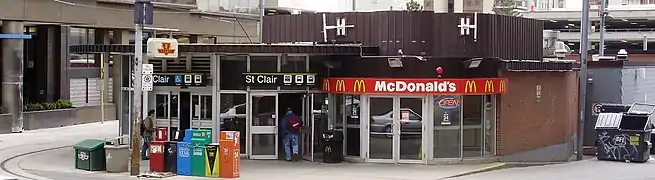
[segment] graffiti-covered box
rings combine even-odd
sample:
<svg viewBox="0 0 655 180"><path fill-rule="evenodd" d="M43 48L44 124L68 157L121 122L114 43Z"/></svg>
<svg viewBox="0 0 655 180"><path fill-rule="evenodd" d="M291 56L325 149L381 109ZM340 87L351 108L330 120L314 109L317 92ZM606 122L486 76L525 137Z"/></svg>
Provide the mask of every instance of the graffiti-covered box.
<svg viewBox="0 0 655 180"><path fill-rule="evenodd" d="M651 138L650 133L653 128L650 120L650 116L655 109L655 105L634 103L626 113L600 113L595 126L597 137L596 148L598 160L624 161L629 162L646 162L650 157L650 150L652 146L650 140Z"/></svg>

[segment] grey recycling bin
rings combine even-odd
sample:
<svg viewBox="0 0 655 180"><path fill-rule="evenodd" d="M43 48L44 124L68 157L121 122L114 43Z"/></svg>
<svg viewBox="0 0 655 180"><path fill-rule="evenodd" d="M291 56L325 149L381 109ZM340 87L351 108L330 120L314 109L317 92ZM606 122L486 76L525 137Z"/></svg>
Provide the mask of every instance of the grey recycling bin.
<svg viewBox="0 0 655 180"><path fill-rule="evenodd" d="M655 105L639 103L634 103L627 112L600 113L595 126L597 138L596 145L596 155L599 160L634 162L646 162L650 157L650 150L652 147L650 140L653 127L650 121L650 117L655 109Z"/></svg>
<svg viewBox="0 0 655 180"><path fill-rule="evenodd" d="M131 154L129 143L129 136L121 136L121 137L105 139L105 146L106 170L108 172L118 173L123 172L128 172L129 158Z"/></svg>

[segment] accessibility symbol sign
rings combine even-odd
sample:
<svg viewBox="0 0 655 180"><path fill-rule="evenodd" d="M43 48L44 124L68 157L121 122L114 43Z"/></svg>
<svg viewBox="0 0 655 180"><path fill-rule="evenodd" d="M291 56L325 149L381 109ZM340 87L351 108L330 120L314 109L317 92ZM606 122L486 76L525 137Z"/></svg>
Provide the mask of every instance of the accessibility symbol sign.
<svg viewBox="0 0 655 180"><path fill-rule="evenodd" d="M182 83L182 75L176 75L175 78L175 83L177 84Z"/></svg>

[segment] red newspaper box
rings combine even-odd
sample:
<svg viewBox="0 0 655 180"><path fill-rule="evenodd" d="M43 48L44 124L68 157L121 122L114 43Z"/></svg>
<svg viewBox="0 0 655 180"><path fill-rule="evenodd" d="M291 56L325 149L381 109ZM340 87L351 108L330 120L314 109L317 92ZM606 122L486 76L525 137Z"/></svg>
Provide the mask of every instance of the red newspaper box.
<svg viewBox="0 0 655 180"><path fill-rule="evenodd" d="M239 141L240 135L238 131L222 131L220 135L219 145L220 151L219 164L220 170L219 177L224 178L240 178L240 146Z"/></svg>
<svg viewBox="0 0 655 180"><path fill-rule="evenodd" d="M168 141L168 128L166 127L158 127L156 130L155 137L155 141Z"/></svg>
<svg viewBox="0 0 655 180"><path fill-rule="evenodd" d="M165 155L164 151L165 147L165 141L154 141L150 143L149 154L150 152L150 172L165 172L164 155Z"/></svg>

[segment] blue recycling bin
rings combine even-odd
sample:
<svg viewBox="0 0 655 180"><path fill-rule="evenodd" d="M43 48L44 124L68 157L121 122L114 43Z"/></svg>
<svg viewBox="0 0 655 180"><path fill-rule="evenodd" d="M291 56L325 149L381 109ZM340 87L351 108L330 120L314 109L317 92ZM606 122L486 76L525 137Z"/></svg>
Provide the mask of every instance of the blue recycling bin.
<svg viewBox="0 0 655 180"><path fill-rule="evenodd" d="M180 175L187 175L187 176L191 175L191 147L190 143L186 142L178 142L177 145L178 154L177 155L177 174Z"/></svg>
<svg viewBox="0 0 655 180"><path fill-rule="evenodd" d="M185 135L183 139L183 142L191 142L192 136L194 132L194 129L186 129L184 132Z"/></svg>

